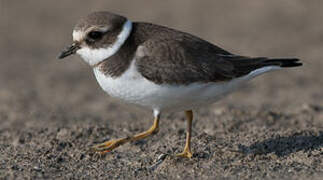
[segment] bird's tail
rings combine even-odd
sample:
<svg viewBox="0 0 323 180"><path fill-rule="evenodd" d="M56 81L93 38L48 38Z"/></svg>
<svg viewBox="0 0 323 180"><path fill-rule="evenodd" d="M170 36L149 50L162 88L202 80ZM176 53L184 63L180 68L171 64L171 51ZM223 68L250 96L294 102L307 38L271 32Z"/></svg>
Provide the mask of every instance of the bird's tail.
<svg viewBox="0 0 323 180"><path fill-rule="evenodd" d="M269 71L276 70L283 68L302 66L302 62L299 59L295 58L278 58L256 57L237 56L233 55L229 56L225 55L227 56L223 56L223 59L230 62L233 66L233 70L229 71L232 73L228 75L230 75L234 77L239 77L244 76L248 74L249 76L247 77L254 77Z"/></svg>
<svg viewBox="0 0 323 180"><path fill-rule="evenodd" d="M262 64L265 66L278 66L283 68L287 68L292 67L302 66L302 62L300 62L300 60L296 58L275 58L271 59L268 59L264 60Z"/></svg>
<svg viewBox="0 0 323 180"><path fill-rule="evenodd" d="M283 68L288 68L293 67L302 66L302 64L299 59L295 58L263 58L262 62L261 60L260 63L260 67L250 72L249 74L250 75L246 77L250 79L252 78L260 75L266 72L267 72L280 69Z"/></svg>

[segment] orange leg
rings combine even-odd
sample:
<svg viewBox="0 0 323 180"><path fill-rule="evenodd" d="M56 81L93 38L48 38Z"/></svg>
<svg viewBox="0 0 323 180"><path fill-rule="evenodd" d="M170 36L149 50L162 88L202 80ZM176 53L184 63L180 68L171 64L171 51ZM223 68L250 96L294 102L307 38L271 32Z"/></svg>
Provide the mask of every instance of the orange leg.
<svg viewBox="0 0 323 180"><path fill-rule="evenodd" d="M112 140L107 141L101 144L96 145L92 147L92 150L101 154L104 154L111 151L116 148L128 142L139 140L147 137L154 134L158 133L159 129L159 119L160 117L158 113L156 116L155 114L154 124L148 130L133 136L129 137Z"/></svg>
<svg viewBox="0 0 323 180"><path fill-rule="evenodd" d="M176 155L179 157L191 158L192 157L191 146L191 130L192 126L193 114L192 110L188 110L190 111L185 111L186 116L187 120L186 138L186 142L183 152Z"/></svg>

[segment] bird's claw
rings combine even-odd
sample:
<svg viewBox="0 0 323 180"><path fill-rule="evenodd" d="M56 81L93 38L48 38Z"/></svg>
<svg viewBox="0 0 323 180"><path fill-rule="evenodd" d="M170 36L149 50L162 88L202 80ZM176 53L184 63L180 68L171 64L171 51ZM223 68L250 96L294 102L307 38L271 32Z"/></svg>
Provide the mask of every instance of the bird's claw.
<svg viewBox="0 0 323 180"><path fill-rule="evenodd" d="M183 149L185 150L181 153L176 154L177 157L188 158L192 158L193 154L192 153L189 149Z"/></svg>
<svg viewBox="0 0 323 180"><path fill-rule="evenodd" d="M92 152L98 153L102 155L108 152L111 152L112 150L129 141L129 138L121 138L123 139L110 140L100 144L93 146L91 149Z"/></svg>

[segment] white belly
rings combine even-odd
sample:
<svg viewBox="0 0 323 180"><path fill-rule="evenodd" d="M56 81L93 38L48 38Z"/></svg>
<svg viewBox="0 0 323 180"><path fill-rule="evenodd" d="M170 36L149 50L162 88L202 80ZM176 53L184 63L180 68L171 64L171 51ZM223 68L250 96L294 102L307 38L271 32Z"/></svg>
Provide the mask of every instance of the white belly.
<svg viewBox="0 0 323 180"><path fill-rule="evenodd" d="M105 75L96 68L93 69L98 82L104 91L108 93L109 95L123 100L127 102L143 106L155 110L162 111L174 111L189 110L193 108L213 103L234 89L242 83L260 74L273 69L278 69L275 67L268 67L259 69L252 72L248 75L237 79L226 82L214 83L193 83L189 85L164 85L166 84L158 85L146 79L137 72L133 62L128 70L124 74L117 78L113 78Z"/></svg>

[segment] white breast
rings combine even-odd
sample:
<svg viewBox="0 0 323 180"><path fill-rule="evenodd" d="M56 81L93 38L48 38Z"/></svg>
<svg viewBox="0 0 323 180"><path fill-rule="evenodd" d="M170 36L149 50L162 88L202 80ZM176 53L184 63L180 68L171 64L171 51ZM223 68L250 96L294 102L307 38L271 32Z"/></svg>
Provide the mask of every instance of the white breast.
<svg viewBox="0 0 323 180"><path fill-rule="evenodd" d="M213 103L237 87L242 83L258 75L271 70L277 69L277 67L272 66L259 69L252 72L246 76L226 82L214 83L193 83L189 85L164 85L166 84L159 85L152 82L140 75L135 66L135 61L134 59L128 70L119 77L115 78L104 75L98 68L94 68L94 72L98 82L103 89L105 91L111 96L121 99L127 102L143 106L154 110L163 111L176 111L189 110L193 108Z"/></svg>

